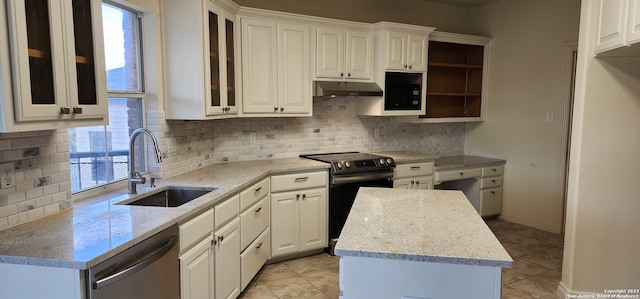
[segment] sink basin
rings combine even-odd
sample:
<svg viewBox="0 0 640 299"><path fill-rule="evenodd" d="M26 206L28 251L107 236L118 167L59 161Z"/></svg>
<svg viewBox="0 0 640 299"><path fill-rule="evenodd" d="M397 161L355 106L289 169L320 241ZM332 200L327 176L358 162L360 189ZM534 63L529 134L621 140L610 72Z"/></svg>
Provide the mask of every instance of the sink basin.
<svg viewBox="0 0 640 299"><path fill-rule="evenodd" d="M218 188L181 187L172 186L155 193L125 204L126 205L148 206L163 207L178 207Z"/></svg>

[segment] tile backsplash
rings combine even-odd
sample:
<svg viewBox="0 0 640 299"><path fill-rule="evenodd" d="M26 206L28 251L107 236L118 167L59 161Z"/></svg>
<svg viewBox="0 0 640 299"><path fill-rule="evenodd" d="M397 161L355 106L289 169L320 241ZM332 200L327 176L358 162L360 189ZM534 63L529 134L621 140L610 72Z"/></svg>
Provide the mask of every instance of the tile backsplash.
<svg viewBox="0 0 640 299"><path fill-rule="evenodd" d="M163 113L148 112L147 127L159 137L161 149L164 155L163 163L158 164L150 159L149 172L154 177L167 178L213 164L237 161L294 157L304 153L355 151L371 152L395 150L417 150L438 154L461 154L464 150L464 124L413 124L401 123L394 117L368 117L356 115L356 99L314 100L314 112L312 117L257 118L235 118L210 121L165 121ZM13 163L16 180L14 186L0 189L0 230L72 207L68 140L67 129L32 132L0 134L0 164Z"/></svg>
<svg viewBox="0 0 640 299"><path fill-rule="evenodd" d="M69 151L67 137L67 130L50 130L44 131L18 133L0 134L0 164L11 164L14 169L15 180L11 186L0 189L0 229L12 226L52 214L71 207L71 194L69 156Z"/></svg>

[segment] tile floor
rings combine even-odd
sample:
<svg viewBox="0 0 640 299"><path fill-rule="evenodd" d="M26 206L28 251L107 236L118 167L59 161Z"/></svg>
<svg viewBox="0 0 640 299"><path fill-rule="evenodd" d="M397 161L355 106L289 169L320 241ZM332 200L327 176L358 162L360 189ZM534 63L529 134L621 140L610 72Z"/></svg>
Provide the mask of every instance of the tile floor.
<svg viewBox="0 0 640 299"><path fill-rule="evenodd" d="M563 236L496 219L486 221L488 225L514 260L514 268L503 270L503 298L561 298L555 293L561 277L561 272L563 248ZM324 253L312 256L269 265L265 266L254 280L240 297L244 299L299 298L328 298L335 299L339 297L338 271L339 257L331 256Z"/></svg>

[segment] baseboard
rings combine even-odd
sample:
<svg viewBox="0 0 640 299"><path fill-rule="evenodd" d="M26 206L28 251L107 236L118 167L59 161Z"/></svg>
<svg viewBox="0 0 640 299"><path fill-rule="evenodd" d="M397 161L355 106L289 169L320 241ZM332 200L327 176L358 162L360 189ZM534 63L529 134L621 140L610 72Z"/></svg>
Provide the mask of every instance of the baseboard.
<svg viewBox="0 0 640 299"><path fill-rule="evenodd" d="M553 233L557 234L561 233L555 229L551 227L537 223L533 223L525 220L513 217L511 217L507 215L502 214L497 218L508 222L509 222L518 224L530 227L544 231Z"/></svg>
<svg viewBox="0 0 640 299"><path fill-rule="evenodd" d="M574 291L567 288L565 284L561 281L558 286L557 290L557 294L563 299L586 298L616 298L614 294L595 293Z"/></svg>

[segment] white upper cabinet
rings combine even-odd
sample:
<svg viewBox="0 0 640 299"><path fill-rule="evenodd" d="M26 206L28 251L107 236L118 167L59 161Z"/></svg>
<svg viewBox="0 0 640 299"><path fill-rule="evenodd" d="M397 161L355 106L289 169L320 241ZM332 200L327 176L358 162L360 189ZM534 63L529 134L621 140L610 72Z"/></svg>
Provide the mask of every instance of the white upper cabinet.
<svg viewBox="0 0 640 299"><path fill-rule="evenodd" d="M595 48L595 55L638 55L640 51L636 45L640 40L640 5L637 0L600 0L598 16L598 25L597 38Z"/></svg>
<svg viewBox="0 0 640 299"><path fill-rule="evenodd" d="M212 1L206 0L196 1L165 0L164 5L164 35L167 100L167 119L210 119L237 116L240 95L237 56L237 25L236 14L238 7L227 1Z"/></svg>
<svg viewBox="0 0 640 299"><path fill-rule="evenodd" d="M426 71L427 65L428 33L419 33L415 34L397 31L386 30L384 33L386 47L385 68L388 70L399 70L419 72Z"/></svg>
<svg viewBox="0 0 640 299"><path fill-rule="evenodd" d="M316 66L316 78L331 79L355 79L370 80L372 76L373 54L373 36L372 32L369 28L355 29L343 29L343 27L334 27L321 25L317 27L316 53L317 51Z"/></svg>
<svg viewBox="0 0 640 299"><path fill-rule="evenodd" d="M107 99L101 9L101 0L83 1L35 1L15 0L0 3L0 39L2 43L0 58L1 75L0 90L3 95L2 107L3 113L0 128L3 132L60 128L104 124L108 121Z"/></svg>
<svg viewBox="0 0 640 299"><path fill-rule="evenodd" d="M312 95L311 90L311 71L310 67L312 27L306 24L274 17L252 16L242 15L242 62L243 94L242 113L246 116L311 116Z"/></svg>

